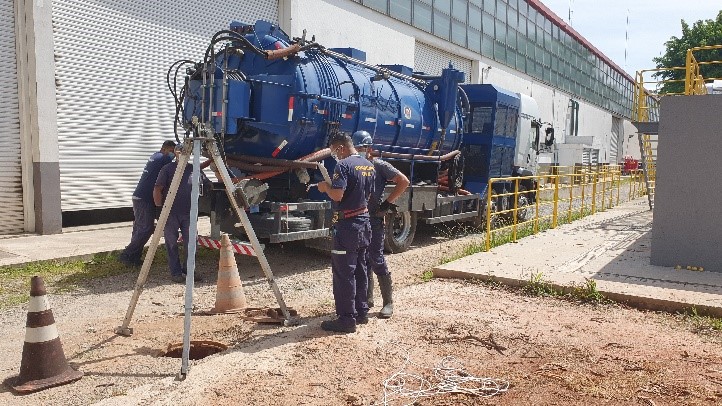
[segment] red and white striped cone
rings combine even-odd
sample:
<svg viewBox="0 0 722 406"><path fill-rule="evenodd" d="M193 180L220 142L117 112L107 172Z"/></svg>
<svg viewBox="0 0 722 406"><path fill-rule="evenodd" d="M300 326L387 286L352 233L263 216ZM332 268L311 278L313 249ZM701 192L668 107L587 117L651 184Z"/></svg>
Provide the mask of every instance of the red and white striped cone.
<svg viewBox="0 0 722 406"><path fill-rule="evenodd" d="M12 387L17 393L28 393L66 384L78 380L83 376L83 372L75 371L69 366L65 357L60 339L55 323L53 314L46 296L46 290L42 278L36 276L31 278L31 285L29 307L27 316L26 333L20 369L20 373Z"/></svg>
<svg viewBox="0 0 722 406"><path fill-rule="evenodd" d="M247 307L246 299L243 288L230 239L225 233L221 238L221 244L217 283L216 300L215 305L210 313L235 313L243 310Z"/></svg>

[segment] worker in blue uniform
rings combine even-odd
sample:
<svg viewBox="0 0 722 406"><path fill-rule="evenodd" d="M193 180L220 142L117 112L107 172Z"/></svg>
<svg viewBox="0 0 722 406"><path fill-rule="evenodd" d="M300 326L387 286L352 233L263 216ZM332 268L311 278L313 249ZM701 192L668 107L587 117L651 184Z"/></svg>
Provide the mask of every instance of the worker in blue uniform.
<svg viewBox="0 0 722 406"><path fill-rule="evenodd" d="M191 218L192 177L193 167L191 163L187 163L183 173L169 214L165 224L164 233L165 244L168 257L168 262L171 274L171 281L178 283L186 283L186 268L181 262L178 244L179 230L182 235L185 253L188 253L190 221L197 221ZM164 166L158 174L153 191L154 204L160 209L166 198L179 161L177 160ZM210 190L212 184L202 171L200 171L200 179L199 190L202 196L204 190ZM183 144L178 144L174 152L178 158L182 152ZM200 165L200 170L207 168L213 161L209 159ZM195 272L194 281L202 281L201 276Z"/></svg>
<svg viewBox="0 0 722 406"><path fill-rule="evenodd" d="M384 256L385 216L391 211L396 212L397 207L394 203L405 191L410 183L408 178L400 171L389 163L379 158L373 158L372 139L371 135L365 131L357 131L352 138L358 152L365 155L373 164L375 169L375 187L370 199L368 208L370 215L371 231L371 239L367 254L368 274L368 299L369 307L373 307L373 275L376 274L383 302L381 311L379 313L379 318L390 318L393 314L392 280ZM386 199L382 201L385 186L389 181L393 183L394 187Z"/></svg>
<svg viewBox="0 0 722 406"><path fill-rule="evenodd" d="M347 333L356 332L356 324L364 324L368 322L366 255L366 250L369 244L371 230L367 205L374 186L374 165L356 152L350 135L338 132L330 139L330 148L333 156L337 161L330 183L323 181L318 184L319 191L328 195L332 199L333 219L332 233L333 239L332 259L333 289L337 319L321 322L322 330Z"/></svg>
<svg viewBox="0 0 722 406"><path fill-rule="evenodd" d="M142 265L141 257L144 246L152 235L155 227L154 223L156 210L153 198L153 189L159 173L164 166L173 160L174 155L175 141L168 140L163 143L160 151L153 153L147 161L132 197L132 202L134 218L131 238L130 242L119 256L119 261L128 266L138 266Z"/></svg>

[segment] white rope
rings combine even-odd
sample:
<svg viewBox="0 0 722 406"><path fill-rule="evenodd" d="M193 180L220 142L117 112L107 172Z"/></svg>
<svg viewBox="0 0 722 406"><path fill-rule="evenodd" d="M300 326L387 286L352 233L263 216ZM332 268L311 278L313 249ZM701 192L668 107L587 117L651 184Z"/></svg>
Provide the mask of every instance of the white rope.
<svg viewBox="0 0 722 406"><path fill-rule="evenodd" d="M412 405L421 398L453 393L465 394L485 398L501 394L507 391L509 387L509 381L500 379L477 377L467 372L463 367L462 363L452 356L444 357L435 367L430 368L414 363L410 358L409 351L403 350L404 361L399 369L389 377L383 381L384 393L380 405L388 406L393 404ZM427 372L428 377L406 371L413 366Z"/></svg>

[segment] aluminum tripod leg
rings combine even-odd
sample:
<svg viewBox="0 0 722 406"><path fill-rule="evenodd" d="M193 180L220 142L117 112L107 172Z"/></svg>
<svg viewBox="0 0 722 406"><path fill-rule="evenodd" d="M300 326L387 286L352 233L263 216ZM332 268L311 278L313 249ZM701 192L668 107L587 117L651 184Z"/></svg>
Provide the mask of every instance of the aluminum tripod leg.
<svg viewBox="0 0 722 406"><path fill-rule="evenodd" d="M181 380L185 378L188 371L190 343L191 316L193 300L194 275L195 273L197 241L198 233L197 221L198 217L198 206L200 179L200 166L201 140L197 138L193 140L193 163L191 199L191 205L189 231L189 235L184 237L188 243L187 256L186 282L184 311L184 329L182 355L182 361L180 375Z"/></svg>
<svg viewBox="0 0 722 406"><path fill-rule="evenodd" d="M235 186L233 184L225 164L222 160L216 146L215 140L208 140L207 149L211 154L212 158L220 173L230 202L246 233L252 246L256 253L261 267L274 294L285 319L284 324L288 325L292 324L290 313L287 308L282 295L277 285L266 257L248 217L245 211L239 207L234 195Z"/></svg>
<svg viewBox="0 0 722 406"><path fill-rule="evenodd" d="M189 158L190 150L189 145L185 145L182 155L178 158L178 164L172 180L158 221L156 225L152 239L136 283L135 289L125 316L122 326L116 328L115 333L124 336L130 336L133 332L129 325L133 315L140 295L146 282L148 275L169 215L170 210L175 199L182 175Z"/></svg>

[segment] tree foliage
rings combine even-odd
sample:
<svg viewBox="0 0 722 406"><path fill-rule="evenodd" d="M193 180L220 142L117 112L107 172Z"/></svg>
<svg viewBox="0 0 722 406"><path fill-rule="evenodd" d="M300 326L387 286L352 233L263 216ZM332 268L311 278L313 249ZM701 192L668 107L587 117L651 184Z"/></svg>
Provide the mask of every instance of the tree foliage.
<svg viewBox="0 0 722 406"><path fill-rule="evenodd" d="M654 59L657 68L685 67L686 63L687 50L696 47L712 45L722 45L722 9L715 18L717 19L699 20L691 26L681 19L682 31L682 37L673 36L665 44L665 54ZM695 51L694 56L698 62L722 61L722 49ZM710 78L722 79L722 64L700 65L700 73L705 79ZM685 70L669 70L659 72L654 75L658 80L685 79ZM678 82L664 83L659 93L679 93L684 91L684 82Z"/></svg>

